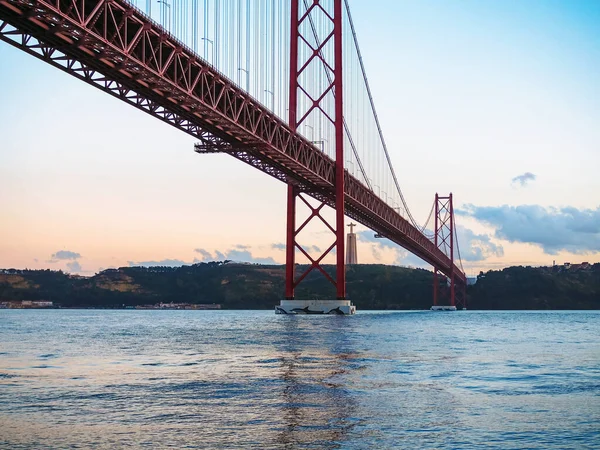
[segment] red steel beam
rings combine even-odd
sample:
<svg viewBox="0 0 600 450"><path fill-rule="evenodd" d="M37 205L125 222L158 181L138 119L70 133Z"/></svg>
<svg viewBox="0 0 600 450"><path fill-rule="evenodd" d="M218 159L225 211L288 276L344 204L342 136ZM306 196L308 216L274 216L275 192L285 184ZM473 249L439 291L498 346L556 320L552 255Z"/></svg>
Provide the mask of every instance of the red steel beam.
<svg viewBox="0 0 600 450"><path fill-rule="evenodd" d="M282 181L296 183L299 189L336 208L336 178L343 178L345 212L349 216L415 254L448 276L454 272L460 280L466 282L464 274L424 235L345 170L341 177L336 171L335 162L276 116L258 101L241 89L143 13L124 0L0 0L0 39L182 130L200 140L199 152L225 152Z"/></svg>
<svg viewBox="0 0 600 450"><path fill-rule="evenodd" d="M336 223L336 255L337 263L336 267L337 295L338 299L346 299L345 264L345 225L344 221L345 213L344 160L344 133L343 110L343 86L342 41L342 0L334 0L334 14L333 18L334 24L334 78L335 100L335 119L334 123L335 131L336 159L335 163L336 169L335 175Z"/></svg>
<svg viewBox="0 0 600 450"><path fill-rule="evenodd" d="M289 300L294 299L295 281L295 239L296 235L295 231L296 221L296 197L298 193L297 189L292 182L288 182L287 189L287 211L286 234L286 268L285 291L285 298ZM299 0L291 0L291 9L290 46L290 75L289 98L289 114L288 123L291 130L295 132L297 127L297 110L298 80L297 76L298 66L298 14Z"/></svg>

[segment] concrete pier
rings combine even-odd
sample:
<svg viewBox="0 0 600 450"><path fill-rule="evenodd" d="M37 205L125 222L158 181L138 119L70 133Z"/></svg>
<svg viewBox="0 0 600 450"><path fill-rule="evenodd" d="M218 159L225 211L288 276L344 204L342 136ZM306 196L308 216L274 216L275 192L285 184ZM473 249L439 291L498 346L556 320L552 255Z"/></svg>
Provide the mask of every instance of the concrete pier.
<svg viewBox="0 0 600 450"><path fill-rule="evenodd" d="M356 308L351 302L350 300L281 300L280 305L275 307L275 314L326 314L349 315L355 314Z"/></svg>

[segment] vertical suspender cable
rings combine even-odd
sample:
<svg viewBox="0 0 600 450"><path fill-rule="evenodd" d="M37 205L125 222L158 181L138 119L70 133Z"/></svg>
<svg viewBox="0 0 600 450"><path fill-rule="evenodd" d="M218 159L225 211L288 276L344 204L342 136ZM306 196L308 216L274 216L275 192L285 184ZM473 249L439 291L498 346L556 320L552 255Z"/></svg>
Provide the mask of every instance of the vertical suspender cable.
<svg viewBox="0 0 600 450"><path fill-rule="evenodd" d="M214 14L213 35L212 33L213 46L214 64L217 69L224 72L221 61L221 50L220 46L221 42L221 28L222 24L221 15L221 5L220 0L214 0L214 9L213 16Z"/></svg>
<svg viewBox="0 0 600 450"><path fill-rule="evenodd" d="M407 215L410 219L413 225L417 228L419 227L409 210L401 190L391 162L380 124L374 105L374 103L371 92L359 47L355 29L350 13L348 2L348 0L344 0L344 2L348 16L351 30L355 44L356 49L361 69L365 82L371 108L374 116L378 131L383 147L388 165L392 174L393 179L401 199L403 205Z"/></svg>
<svg viewBox="0 0 600 450"><path fill-rule="evenodd" d="M357 150L351 135L350 130L347 123L344 117L343 122L345 132L348 136L349 142L357 160L357 162L367 185L370 190L373 191L371 184L361 161L358 155ZM321 43L317 31L315 27L314 22L311 16L308 17L311 28L316 41L316 45L319 46ZM333 82L330 72L326 70L327 79L330 84ZM331 61L331 59L326 59L327 55L320 51L321 57L328 61ZM304 0L304 4L307 9L308 7L307 0Z"/></svg>
<svg viewBox="0 0 600 450"><path fill-rule="evenodd" d="M246 3L246 60L246 91L249 92L250 90L250 49L251 51L250 42L250 0L247 0Z"/></svg>
<svg viewBox="0 0 600 450"><path fill-rule="evenodd" d="M204 26L203 27L203 40L204 46L203 55L205 60L208 61L208 43L207 39L208 33L208 0L204 0L203 21Z"/></svg>

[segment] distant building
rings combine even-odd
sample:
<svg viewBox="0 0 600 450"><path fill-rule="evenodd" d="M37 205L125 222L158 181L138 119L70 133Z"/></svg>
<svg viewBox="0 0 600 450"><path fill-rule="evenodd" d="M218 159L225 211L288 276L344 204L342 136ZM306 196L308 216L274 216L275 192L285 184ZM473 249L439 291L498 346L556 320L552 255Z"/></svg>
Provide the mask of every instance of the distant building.
<svg viewBox="0 0 600 450"><path fill-rule="evenodd" d="M33 301L31 302L33 307L42 308L46 308L53 307L53 302L51 301Z"/></svg>
<svg viewBox="0 0 600 450"><path fill-rule="evenodd" d="M357 225L351 222L348 226L350 227L350 233L347 234L346 253L346 264L349 265L358 263L357 254L357 242L356 235L353 231L353 228Z"/></svg>
<svg viewBox="0 0 600 450"><path fill-rule="evenodd" d="M588 262L583 262L579 264L571 264L569 270L574 271L582 270L586 270L589 269L590 266Z"/></svg>
<svg viewBox="0 0 600 450"><path fill-rule="evenodd" d="M138 307L138 309L167 309L190 310L196 310L217 309L221 309L221 304L200 304L180 303L176 303L172 302L168 303L164 303L160 303L152 306L151 305L147 305L143 307Z"/></svg>
<svg viewBox="0 0 600 450"><path fill-rule="evenodd" d="M52 301L40 300L8 300L10 301L5 301L0 304L0 308L21 309L46 308L51 308L54 306Z"/></svg>

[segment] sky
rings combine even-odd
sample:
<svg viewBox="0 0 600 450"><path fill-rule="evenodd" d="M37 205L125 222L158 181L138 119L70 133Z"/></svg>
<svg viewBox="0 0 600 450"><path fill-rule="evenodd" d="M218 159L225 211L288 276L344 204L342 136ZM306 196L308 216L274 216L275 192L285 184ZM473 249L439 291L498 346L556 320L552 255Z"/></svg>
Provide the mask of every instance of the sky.
<svg viewBox="0 0 600 450"><path fill-rule="evenodd" d="M600 260L600 2L594 0L444 1L355 0L350 3L361 49L390 155L410 209L420 223L426 219L436 194L453 193L461 255L467 275L513 265L546 265ZM105 268L133 265L176 265L223 259L276 264L284 263L286 185L226 155L199 155L193 152L193 138L5 44L0 42L0 268L51 268L89 276ZM358 226L358 262L429 267L420 260L387 240L374 239L372 231ZM301 240L315 256L332 242L332 234L316 227L304 231Z"/></svg>

